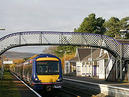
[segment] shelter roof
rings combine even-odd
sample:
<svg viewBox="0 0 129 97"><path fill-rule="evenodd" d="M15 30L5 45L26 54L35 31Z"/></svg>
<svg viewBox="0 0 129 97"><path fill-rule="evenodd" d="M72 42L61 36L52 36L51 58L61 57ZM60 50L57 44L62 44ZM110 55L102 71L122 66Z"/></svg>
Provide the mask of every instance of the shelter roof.
<svg viewBox="0 0 129 97"><path fill-rule="evenodd" d="M92 53L97 50L96 48L92 48L92 51L91 48L78 48L76 54L76 56L70 60L68 60L72 62L81 61L86 57L91 55L91 51Z"/></svg>
<svg viewBox="0 0 129 97"><path fill-rule="evenodd" d="M90 61L87 59L92 58L92 60L95 60L99 57L100 53L100 49L97 49L93 50L92 54L90 54L84 58L83 57L83 61Z"/></svg>

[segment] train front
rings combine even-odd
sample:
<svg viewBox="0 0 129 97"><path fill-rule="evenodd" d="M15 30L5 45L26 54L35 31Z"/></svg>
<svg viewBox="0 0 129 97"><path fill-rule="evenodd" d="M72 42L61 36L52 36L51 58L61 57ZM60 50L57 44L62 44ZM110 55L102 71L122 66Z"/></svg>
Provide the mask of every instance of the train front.
<svg viewBox="0 0 129 97"><path fill-rule="evenodd" d="M53 88L61 88L62 86L62 71L61 62L59 58L55 56L51 55L41 55L36 58L35 59L33 67L33 80L34 88L39 89L44 89L44 88L48 91L49 91Z"/></svg>

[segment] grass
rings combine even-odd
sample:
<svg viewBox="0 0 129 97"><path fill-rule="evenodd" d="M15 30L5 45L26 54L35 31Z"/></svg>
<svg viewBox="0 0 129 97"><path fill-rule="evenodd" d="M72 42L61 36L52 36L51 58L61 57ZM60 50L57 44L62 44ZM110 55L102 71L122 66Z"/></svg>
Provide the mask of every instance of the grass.
<svg viewBox="0 0 129 97"><path fill-rule="evenodd" d="M0 97L21 97L19 92L18 89L13 81L13 76L8 72L4 72L3 78L4 79L0 80Z"/></svg>

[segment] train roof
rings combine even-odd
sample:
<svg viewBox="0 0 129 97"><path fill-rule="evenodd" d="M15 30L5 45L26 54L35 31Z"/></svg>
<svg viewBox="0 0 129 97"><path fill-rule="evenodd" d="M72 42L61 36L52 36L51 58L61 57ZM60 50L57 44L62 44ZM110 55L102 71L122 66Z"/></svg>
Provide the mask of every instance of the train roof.
<svg viewBox="0 0 129 97"><path fill-rule="evenodd" d="M33 59L36 59L42 57L54 57L60 59L56 56L51 54L40 54Z"/></svg>

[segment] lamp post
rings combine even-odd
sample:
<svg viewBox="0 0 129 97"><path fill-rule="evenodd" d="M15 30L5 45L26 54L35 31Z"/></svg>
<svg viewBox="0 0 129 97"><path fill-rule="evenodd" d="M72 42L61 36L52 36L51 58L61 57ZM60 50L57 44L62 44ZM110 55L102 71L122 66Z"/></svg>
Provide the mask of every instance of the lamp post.
<svg viewBox="0 0 129 97"><path fill-rule="evenodd" d="M0 69L1 73L1 80L3 77L4 68L3 61L3 56L1 54L0 58L1 62L1 71ZM0 28L0 30L6 30L4 28Z"/></svg>
<svg viewBox="0 0 129 97"><path fill-rule="evenodd" d="M90 70L92 70L91 74L92 72L91 77L93 77L94 70L93 67L94 69L93 62L93 53L92 55L93 51L93 48L91 46L91 65L92 69Z"/></svg>

